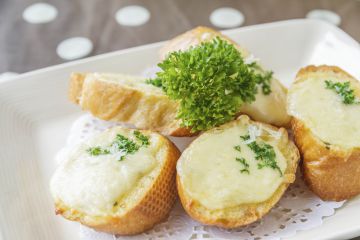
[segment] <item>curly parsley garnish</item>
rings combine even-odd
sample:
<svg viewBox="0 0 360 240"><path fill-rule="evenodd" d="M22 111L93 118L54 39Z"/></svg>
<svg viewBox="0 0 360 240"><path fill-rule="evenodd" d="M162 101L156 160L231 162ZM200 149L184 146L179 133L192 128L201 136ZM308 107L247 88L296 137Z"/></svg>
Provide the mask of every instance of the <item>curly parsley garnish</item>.
<svg viewBox="0 0 360 240"><path fill-rule="evenodd" d="M118 160L121 161L125 159L125 155L126 156L130 154L133 154L138 151L140 147L145 146L145 147L149 145L149 138L138 131L136 129L133 133L136 139L141 143L140 145L126 137L120 134L117 134L114 141L108 146L103 148L103 147L98 146L94 147L91 147L86 150L89 154L95 156L113 154L121 153L121 155Z"/></svg>
<svg viewBox="0 0 360 240"><path fill-rule="evenodd" d="M163 70L158 72L156 78L147 80L148 83L162 88L166 95L175 100L180 101L180 106L177 117L182 120L182 126L186 127L190 127L192 132L206 130L232 120L238 112L243 103L250 103L255 100L255 95L258 89L258 83L265 95L271 93L270 84L272 73L265 73L255 64L246 64L239 51L231 44L217 37L213 40L209 42L204 42L197 46L193 47L186 51L171 52L164 61L157 65Z"/></svg>
<svg viewBox="0 0 360 240"><path fill-rule="evenodd" d="M329 80L325 80L326 88L326 89L330 89L334 91L340 96L343 103L346 104L359 104L360 102L360 100L356 98L354 94L354 90L350 88L350 82L343 82L345 83L337 82L333 83L335 82Z"/></svg>
<svg viewBox="0 0 360 240"><path fill-rule="evenodd" d="M258 162L257 166L259 170L265 167L268 167L279 171L281 177L283 174L280 168L277 164L276 159L276 154L273 147L270 145L264 142L258 143L255 141L251 142L246 145L255 153L255 159L259 161ZM240 136L244 141L249 140L251 136L247 135L243 135L245 136Z"/></svg>
<svg viewBox="0 0 360 240"><path fill-rule="evenodd" d="M162 83L161 79L157 78L153 79L147 79L146 78L145 83L153 85L157 87L162 87Z"/></svg>

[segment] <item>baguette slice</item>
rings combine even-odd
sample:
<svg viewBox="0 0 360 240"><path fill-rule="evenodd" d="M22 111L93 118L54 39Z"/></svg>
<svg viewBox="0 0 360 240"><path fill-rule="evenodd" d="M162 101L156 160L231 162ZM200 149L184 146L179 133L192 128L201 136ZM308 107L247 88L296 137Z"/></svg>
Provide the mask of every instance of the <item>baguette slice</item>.
<svg viewBox="0 0 360 240"><path fill-rule="evenodd" d="M353 89L356 97L360 99L360 83L353 77L338 67L322 65L324 66L308 66L300 70L297 75L295 81L290 88L288 98L288 111L292 118L291 124L294 134L295 140L303 158L303 162L302 169L305 180L311 190L324 200L332 200L339 201L350 198L360 193L360 110L360 104L344 104L340 96L333 89L326 89L325 79L334 82L350 82L350 88Z"/></svg>
<svg viewBox="0 0 360 240"><path fill-rule="evenodd" d="M166 219L176 199L175 173L176 169L176 162L180 154L179 150L166 138L156 133L148 131L141 131L141 134L148 138L149 144L142 145L142 140L136 137L135 130L115 127L94 136L61 155L63 161L52 178L50 186L55 203L56 213L61 215L65 218L73 221L77 221L96 230L114 234L129 235L141 233L151 228L156 224ZM134 153L130 153L122 158L123 152L119 152L118 146L111 145L118 134L126 137L141 147ZM105 148L109 150L107 154L99 153L100 149L94 150L92 155L89 150L96 147Z"/></svg>
<svg viewBox="0 0 360 240"><path fill-rule="evenodd" d="M178 103L169 99L161 90L153 86L144 83L145 79L141 77L118 74L80 73L75 73L71 75L69 93L69 97L71 101L81 106L83 110L89 111L95 116L101 119L119 122L125 122L130 123L141 129L148 129L160 132L165 135L178 136L192 136L191 130L180 126L181 121L176 118L178 107ZM244 104L240 110L241 113L247 114L255 120L279 126L287 126L290 119L286 112L285 104L286 100L286 89L276 79L272 79L271 84L272 94L266 95L259 91L254 102L250 104ZM220 33L208 28L198 27L168 42L161 51L162 56L171 51L184 50L203 41L207 41L212 39L217 36L225 39L235 45L245 58L250 56L248 52Z"/></svg>
<svg viewBox="0 0 360 240"><path fill-rule="evenodd" d="M69 94L69 98L72 102L81 106L83 110L89 111L93 115L101 119L117 122L124 122L132 124L141 129L147 129L159 132L165 135L178 136L191 136L191 130L180 126L180 120L176 119L178 108L178 102L171 100L163 93L161 89L145 83L145 78L137 76L118 74L86 73L72 73L70 81Z"/></svg>
<svg viewBox="0 0 360 240"><path fill-rule="evenodd" d="M294 181L299 158L297 147L288 139L287 131L283 128L279 129L270 125L252 121L246 115L242 115L238 119L203 133L195 140L190 145L182 154L177 164L177 187L181 202L185 210L193 219L208 225L214 225L226 228L234 228L249 224L261 218L278 202L290 183ZM255 154L248 144L255 143L262 147L267 144L273 147L277 168L265 167L259 167L261 160L255 160ZM249 138L244 137L248 134Z"/></svg>
<svg viewBox="0 0 360 240"><path fill-rule="evenodd" d="M255 101L249 104L244 104L240 110L240 112L248 115L254 120L274 125L280 127L288 127L290 123L290 118L286 110L286 100L287 90L277 79L273 78L271 80L271 88L272 92L268 95L263 94L260 88L259 89ZM210 41L215 38L219 37L227 41L235 46L245 59L244 61L253 62L254 56L247 50L219 32L207 27L198 27L178 36L166 43L160 51L160 58L164 60L170 52L182 50L180 51L188 50L191 46L195 46L205 41ZM263 67L260 65L261 71L265 71Z"/></svg>

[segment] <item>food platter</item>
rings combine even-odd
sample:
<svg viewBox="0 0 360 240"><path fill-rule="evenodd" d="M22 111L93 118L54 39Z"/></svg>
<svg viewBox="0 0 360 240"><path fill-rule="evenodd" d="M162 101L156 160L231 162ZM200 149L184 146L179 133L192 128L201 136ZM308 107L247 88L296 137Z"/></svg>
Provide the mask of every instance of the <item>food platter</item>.
<svg viewBox="0 0 360 240"><path fill-rule="evenodd" d="M73 122L82 114L79 109L69 103L66 97L68 85L68 77L71 72L122 72L132 74L139 74L145 69L156 64L158 60L157 52L163 43L157 43L107 54L27 73L0 83L0 141L2 148L0 159L2 166L0 173L0 236L4 239L78 239L79 225L54 216L52 202L49 191L49 180L56 166L54 155L65 143ZM337 65L358 78L360 74L357 61L360 57L360 49L358 43L338 28L322 22L310 20L292 20L281 22L247 27L223 32L241 45L246 46L268 68L274 70L276 76L285 86L289 86L299 68L311 64L322 64ZM347 202L332 216L325 219L322 225L307 231L302 231L288 239L344 239L360 234L359 222L360 218L360 199L354 199Z"/></svg>

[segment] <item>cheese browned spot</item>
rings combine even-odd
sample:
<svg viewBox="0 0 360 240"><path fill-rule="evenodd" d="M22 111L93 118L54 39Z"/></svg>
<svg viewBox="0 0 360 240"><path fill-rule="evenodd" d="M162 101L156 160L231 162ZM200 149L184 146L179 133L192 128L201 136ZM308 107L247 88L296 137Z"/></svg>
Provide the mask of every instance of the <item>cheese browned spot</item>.
<svg viewBox="0 0 360 240"><path fill-rule="evenodd" d="M183 153L177 165L178 174L183 188L190 197L199 202L207 208L212 210L228 208L249 203L259 203L268 200L283 182L285 178L274 169L266 167L261 169L258 168L259 161L255 159L255 154L249 147L247 142L239 137L249 134L252 141L256 140L257 143L265 142L273 147L276 154L276 162L282 172L284 172L287 166L286 160L278 147L279 143L279 135L274 131L270 131L251 124L238 124L234 123L231 127L224 129L213 129L203 134L194 141ZM244 158L249 165L249 173L241 172L242 164L235 160L240 157ZM235 145L240 146L241 152L234 149Z"/></svg>

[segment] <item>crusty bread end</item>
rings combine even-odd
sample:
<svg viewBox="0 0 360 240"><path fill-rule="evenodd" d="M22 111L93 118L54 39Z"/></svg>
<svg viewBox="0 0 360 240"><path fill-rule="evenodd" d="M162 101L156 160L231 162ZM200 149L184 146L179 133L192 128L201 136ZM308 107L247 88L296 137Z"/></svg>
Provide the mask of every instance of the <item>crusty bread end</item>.
<svg viewBox="0 0 360 240"><path fill-rule="evenodd" d="M303 159L302 170L305 181L311 190L324 200L328 200L341 201L355 196L360 193L360 141L359 147L348 149L338 146L332 146L329 148L321 139L316 136L305 122L296 117L292 117L291 125L294 133L294 137ZM295 82L305 81L310 74L319 73L339 74L340 78L342 75L357 84L357 80L348 73L338 67L322 65L323 66L315 66L311 65L303 68L298 72ZM356 93L360 93L360 89L355 89Z"/></svg>

